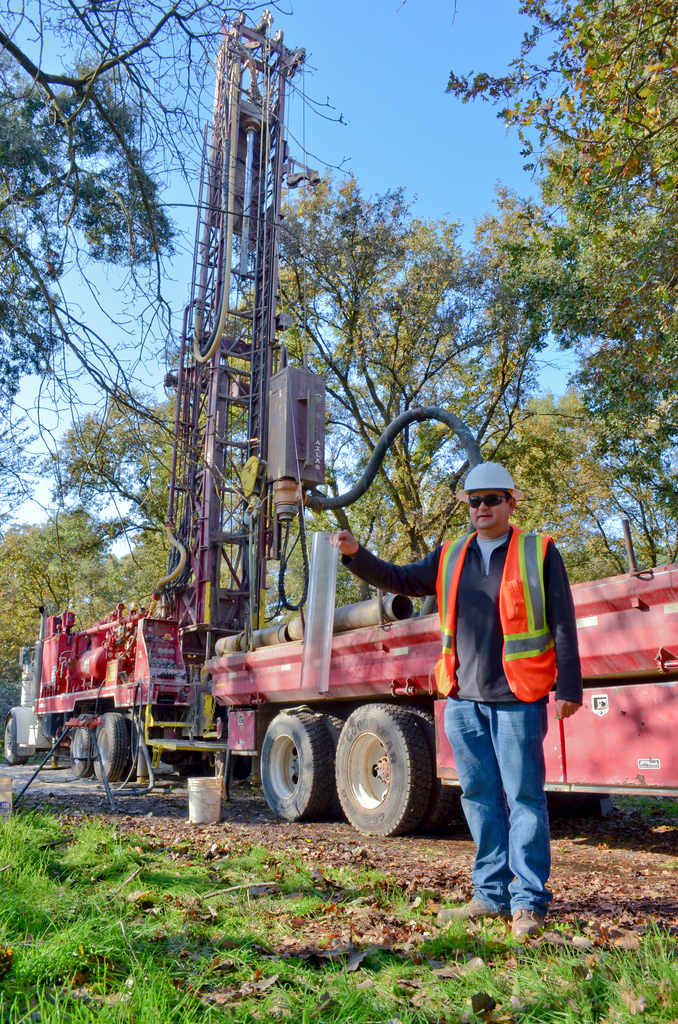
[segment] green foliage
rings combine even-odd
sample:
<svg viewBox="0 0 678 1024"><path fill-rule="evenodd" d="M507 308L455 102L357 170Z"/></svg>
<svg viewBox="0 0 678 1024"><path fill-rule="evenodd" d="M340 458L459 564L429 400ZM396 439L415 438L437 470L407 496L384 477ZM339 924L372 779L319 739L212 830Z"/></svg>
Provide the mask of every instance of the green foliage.
<svg viewBox="0 0 678 1024"><path fill-rule="evenodd" d="M171 250L172 228L159 200L158 184L139 151L139 108L121 91L119 78L111 72L98 77L84 96L77 89L47 88L17 69L17 64L5 50L0 61L0 119L4 127L0 135L0 163L4 169L0 183L0 320L0 373L7 395L13 396L22 372L45 370L53 361L55 351L78 330L59 294L59 283L76 262L84 270L88 261L133 266L136 272Z"/></svg>
<svg viewBox="0 0 678 1024"><path fill-rule="evenodd" d="M19 680L18 654L20 646L31 646L38 636L40 620L39 607L44 606L51 615L69 609L76 613L76 628L85 628L108 614L120 601L148 603L153 585L161 574L167 557L162 537L150 535L141 539L130 553L119 558L112 554L113 531L98 519L81 508L73 512L57 511L46 524L37 526L14 526L7 530L0 541L0 573L3 583L3 600L0 609L0 671L4 680Z"/></svg>
<svg viewBox="0 0 678 1024"><path fill-rule="evenodd" d="M517 478L526 491L526 501L517 507L516 522L523 527L550 533L561 547L572 583L629 571L620 520L629 519L639 567L673 563L678 557L678 492L675 487L676 453L674 447L650 436L645 444L637 442L635 451L607 452L605 442L605 424L589 414L577 393L572 390L556 401L551 395L530 402L525 419L518 424L512 442Z"/></svg>
<svg viewBox="0 0 678 1024"><path fill-rule="evenodd" d="M159 406L138 395L138 405L145 405L146 415L141 417L126 404L111 400L102 413L91 413L80 417L64 435L54 456L44 467L55 478L55 500L59 505L74 502L106 520L106 530L113 536L137 534L141 531L156 533L163 531L167 516L167 495L173 438L168 427L172 409L167 402Z"/></svg>
<svg viewBox="0 0 678 1024"><path fill-rule="evenodd" d="M546 341L536 317L525 317L518 292L505 275L504 242L515 233L513 212L507 211L501 221L480 225L473 251L465 257L457 243L458 225L445 221L425 221L414 218L401 190L369 200L352 178L337 186L330 179L287 209L282 254L281 290L285 307L293 313L296 326L288 332L286 342L295 358L307 354L310 366L326 376L328 400L328 490L340 494L360 474L378 438L393 418L417 403L446 407L465 420L483 447L485 458L498 456L535 384L535 357ZM395 442L369 494L337 521L342 525L349 521L360 540L371 540L384 556L402 560L420 557L464 520L453 495L465 467L465 456L442 424L429 422L403 432Z"/></svg>
<svg viewBox="0 0 678 1024"><path fill-rule="evenodd" d="M524 0L520 9L532 22L532 29L525 34L521 50L505 76L451 74L447 90L466 102L477 97L509 103L501 112L508 126L516 126L530 153L535 133L542 143L556 144L557 154L542 154L542 159L564 182L578 177L586 184L599 169L598 189L608 189L628 183L650 195L670 197L676 186L676 99L674 77L678 56L678 5L675 0L655 0L650 5L642 0L580 0L574 5L564 0Z"/></svg>
<svg viewBox="0 0 678 1024"><path fill-rule="evenodd" d="M102 392L131 401L133 370L145 344L152 345L154 359L171 332L171 310L164 296L163 259L173 251L173 226L163 204L162 189L175 172L194 183L200 159L205 108L212 111L214 54L222 36L222 23L253 4L238 4L237 10L211 0L141 3L131 0L92 4L87 0L44 0L39 4L5 0L0 35L0 377L3 395L14 397L21 374L35 370L48 376L51 385L71 400L74 379L86 378ZM132 353L122 351L126 333L130 337ZM98 284L105 274L108 287L100 292Z"/></svg>
<svg viewBox="0 0 678 1024"><path fill-rule="evenodd" d="M578 344L583 358L579 378L589 409L606 418L611 454L622 437L642 438L650 420L664 421L674 433L678 425L675 407L675 371L678 336L677 218L678 102L674 81L678 55L678 3L674 0L581 1L573 5L562 0L525 0L520 9L533 23L506 76L451 74L449 90L464 101L480 97L507 104L502 113L507 125L516 127L530 156L536 144L545 208L525 208L525 238L512 252L515 276L522 282L526 302L539 310L562 345Z"/></svg>

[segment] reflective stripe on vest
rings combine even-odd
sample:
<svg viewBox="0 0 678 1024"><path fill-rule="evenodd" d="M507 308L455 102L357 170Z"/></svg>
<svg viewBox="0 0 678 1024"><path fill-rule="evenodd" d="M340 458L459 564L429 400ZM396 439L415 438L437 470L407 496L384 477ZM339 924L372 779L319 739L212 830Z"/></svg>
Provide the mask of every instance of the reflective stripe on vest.
<svg viewBox="0 0 678 1024"><path fill-rule="evenodd" d="M556 668L553 640L545 615L544 560L550 539L545 535L528 534L513 526L499 593L499 609L504 639L503 662L510 688L520 700L533 701L548 694L555 680ZM455 642L456 601L459 581L467 548L474 534L446 543L442 549L438 572L437 589L443 649L441 658L436 667L436 677L439 691L445 695L457 690L456 672L458 663Z"/></svg>
<svg viewBox="0 0 678 1024"><path fill-rule="evenodd" d="M439 611L441 623L441 632L443 649L452 649L454 645L454 636L455 616L448 617L446 613L448 598L453 586L455 573L460 576L464 556L472 535L467 535L454 542L447 542L443 547L439 566L437 586ZM454 587L455 596L458 584L458 578Z"/></svg>

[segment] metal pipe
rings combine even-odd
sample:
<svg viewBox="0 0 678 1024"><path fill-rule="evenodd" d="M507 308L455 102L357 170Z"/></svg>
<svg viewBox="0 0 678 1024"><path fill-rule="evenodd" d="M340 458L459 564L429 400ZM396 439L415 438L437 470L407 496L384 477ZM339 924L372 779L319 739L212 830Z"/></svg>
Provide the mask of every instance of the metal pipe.
<svg viewBox="0 0 678 1024"><path fill-rule="evenodd" d="M287 642L287 625L285 623L255 630L252 635L254 649L281 644ZM215 645L215 652L217 656L238 652L246 650L246 641L245 632L219 639Z"/></svg>
<svg viewBox="0 0 678 1024"><path fill-rule="evenodd" d="M453 413L439 407L423 406L416 406L400 415L388 426L379 439L361 479L345 494L334 497L323 495L318 492L309 492L306 496L306 507L318 510L330 510L345 507L353 503L363 495L374 480L388 450L399 433L411 423L432 419L441 421L450 427L457 435L465 450L470 468L474 468L483 461L477 441L465 423Z"/></svg>
<svg viewBox="0 0 678 1024"><path fill-rule="evenodd" d="M359 602L336 608L334 614L333 633L339 633L354 629L377 625L386 622L399 621L413 617L413 605L410 598L396 594L383 595L380 608L380 602L378 596L368 601ZM287 626L287 632L290 639L301 639L301 622L297 615Z"/></svg>
<svg viewBox="0 0 678 1024"><path fill-rule="evenodd" d="M34 656L33 675L30 684L30 691L26 696L26 700L24 703L22 685L22 703L34 709L40 690L42 667L43 648L46 632L46 625L47 613L45 607L41 606L39 609L41 617L39 638L35 645Z"/></svg>
<svg viewBox="0 0 678 1024"><path fill-rule="evenodd" d="M232 76L229 83L229 107L227 113L226 126L227 136L225 142L224 169L228 168L228 187L226 203L227 230L223 270L221 305L217 318L217 323L209 340L209 347L205 353L200 352L200 343L196 333L194 337L194 357L197 363L204 363L210 360L221 341L225 329L230 307L231 269L234 215L233 203L234 199L237 157L237 136L238 114L237 100L240 94L240 63L234 65Z"/></svg>
<svg viewBox="0 0 678 1024"><path fill-rule="evenodd" d="M246 135L246 160L241 235L241 249L240 270L241 278L248 272L248 257L250 230L250 216L249 212L251 204L252 194L253 161L254 147L254 128L248 128Z"/></svg>
<svg viewBox="0 0 678 1024"><path fill-rule="evenodd" d="M381 606L378 598L339 607L334 611L333 633L341 633L353 629L378 625L384 622L400 621L413 616L413 605L411 600L403 595L390 594L383 596ZM288 624L276 625L254 631L254 649L303 639L304 625L301 616L297 615ZM235 635L221 638L215 645L215 653L219 657L245 650L245 633L240 633Z"/></svg>
<svg viewBox="0 0 678 1024"><path fill-rule="evenodd" d="M622 520L622 524L630 573L634 573L638 571L635 555L629 520L625 518Z"/></svg>

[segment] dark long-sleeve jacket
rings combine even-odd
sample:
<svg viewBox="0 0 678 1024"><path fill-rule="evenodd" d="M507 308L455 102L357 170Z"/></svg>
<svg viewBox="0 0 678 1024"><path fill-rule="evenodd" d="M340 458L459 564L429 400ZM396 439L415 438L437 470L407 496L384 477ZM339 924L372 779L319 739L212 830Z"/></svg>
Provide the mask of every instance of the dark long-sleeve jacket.
<svg viewBox="0 0 678 1024"><path fill-rule="evenodd" d="M504 543L492 551L487 577L476 537L472 539L467 550L458 588L455 641L459 665L457 675L459 686L458 698L488 702L512 702L517 700L510 689L503 668L503 632L499 615L499 591L510 538L510 533ZM581 703L583 690L573 599L563 560L552 542L546 552L544 567L546 618L554 639L557 668L556 698ZM341 561L355 575L378 588L412 597L423 597L435 594L441 546L417 562L400 567L380 559L361 546L353 557L343 556Z"/></svg>

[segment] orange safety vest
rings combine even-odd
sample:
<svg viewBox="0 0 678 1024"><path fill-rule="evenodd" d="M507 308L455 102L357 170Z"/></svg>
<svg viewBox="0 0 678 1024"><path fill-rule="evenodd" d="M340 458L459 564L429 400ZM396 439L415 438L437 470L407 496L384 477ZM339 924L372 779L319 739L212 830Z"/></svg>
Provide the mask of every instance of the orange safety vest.
<svg viewBox="0 0 678 1024"><path fill-rule="evenodd" d="M526 533L513 525L499 593L499 612L504 637L503 666L511 690L521 701L532 702L548 694L556 679L556 662L553 638L545 614L544 559L551 538L546 535ZM455 643L457 592L466 551L475 533L442 545L436 586L442 634L442 655L435 668L438 690L444 697L458 690L456 674L458 664Z"/></svg>

